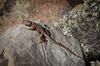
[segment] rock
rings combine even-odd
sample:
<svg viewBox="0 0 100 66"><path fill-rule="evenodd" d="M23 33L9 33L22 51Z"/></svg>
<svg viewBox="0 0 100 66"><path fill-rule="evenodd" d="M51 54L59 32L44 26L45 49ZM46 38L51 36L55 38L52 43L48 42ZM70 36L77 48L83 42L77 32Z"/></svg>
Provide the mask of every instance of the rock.
<svg viewBox="0 0 100 66"><path fill-rule="evenodd" d="M0 38L0 53L1 55L3 50L4 51L3 53L4 61L6 58L8 65L5 66L34 66L32 65L37 66L85 66L85 64L84 59L81 59L77 57L72 54L67 50L62 47L57 45L54 43L48 38L47 37L48 42L46 43L39 43L39 35L37 31L31 31L27 30L26 26L22 25L17 25L13 27L8 29ZM68 40L59 30L59 29L56 28L52 26L50 26L50 28L53 34L56 41L60 42L67 47L77 54L81 57L83 57L81 49L79 44L76 40L72 38ZM70 42L72 43L69 43Z"/></svg>

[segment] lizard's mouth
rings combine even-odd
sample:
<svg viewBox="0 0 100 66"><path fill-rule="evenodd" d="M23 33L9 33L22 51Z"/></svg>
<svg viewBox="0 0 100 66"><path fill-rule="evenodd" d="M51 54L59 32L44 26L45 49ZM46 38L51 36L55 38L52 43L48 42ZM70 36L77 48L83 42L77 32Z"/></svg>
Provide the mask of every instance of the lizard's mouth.
<svg viewBox="0 0 100 66"><path fill-rule="evenodd" d="M27 21L23 24L25 24L25 26L31 27L32 26L32 22L28 21Z"/></svg>
<svg viewBox="0 0 100 66"><path fill-rule="evenodd" d="M28 23L29 24L25 24L25 26L31 27L32 25Z"/></svg>

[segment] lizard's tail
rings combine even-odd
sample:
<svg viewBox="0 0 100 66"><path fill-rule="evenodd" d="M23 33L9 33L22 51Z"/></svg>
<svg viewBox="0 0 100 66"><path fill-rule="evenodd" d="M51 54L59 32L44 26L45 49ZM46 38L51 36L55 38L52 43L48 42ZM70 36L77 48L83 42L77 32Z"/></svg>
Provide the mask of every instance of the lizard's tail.
<svg viewBox="0 0 100 66"><path fill-rule="evenodd" d="M84 59L73 52L71 51L73 50L71 50L60 43L57 43L58 45L64 48L70 52L75 56L83 60Z"/></svg>

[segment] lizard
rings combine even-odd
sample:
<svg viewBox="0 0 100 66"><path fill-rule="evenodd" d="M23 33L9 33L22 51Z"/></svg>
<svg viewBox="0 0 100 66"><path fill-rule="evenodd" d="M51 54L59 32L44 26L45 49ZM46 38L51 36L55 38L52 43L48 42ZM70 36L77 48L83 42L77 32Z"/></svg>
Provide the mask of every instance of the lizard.
<svg viewBox="0 0 100 66"><path fill-rule="evenodd" d="M50 39L51 41L60 46L63 48L64 48L74 55L75 56L83 60L83 58L78 55L71 50L67 47L53 39L51 36L50 30L48 30L40 25L32 21L28 20L24 20L25 27L26 26L30 27L29 30L35 30L40 33L38 34L41 34L40 39L41 40L43 41L41 42L47 42L46 37Z"/></svg>

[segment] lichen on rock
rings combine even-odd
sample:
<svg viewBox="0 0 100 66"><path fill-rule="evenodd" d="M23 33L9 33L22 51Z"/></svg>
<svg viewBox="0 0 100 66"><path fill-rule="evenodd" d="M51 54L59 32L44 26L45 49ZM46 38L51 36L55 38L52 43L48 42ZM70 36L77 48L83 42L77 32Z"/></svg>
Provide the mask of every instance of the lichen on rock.
<svg viewBox="0 0 100 66"><path fill-rule="evenodd" d="M98 0L84 0L84 2L81 9L79 10L75 10L75 9L69 12L68 14L64 15L64 16L68 15L67 16L63 24L61 22L58 23L62 24L63 27L64 25L64 28L61 28L65 31L69 31L69 32L64 35L69 36L69 35L68 33L72 34L71 35L71 37L73 37L77 39L79 41L83 48L85 53L87 59L88 58L89 60L89 56L92 54L94 56L90 56L92 57L90 58L95 57L95 59L99 59L98 58L100 55L100 48L98 48L100 45L99 46L100 40L99 42L100 38L99 39L100 35L100 18L99 20L100 16L100 1ZM60 28L60 25L59 26Z"/></svg>

